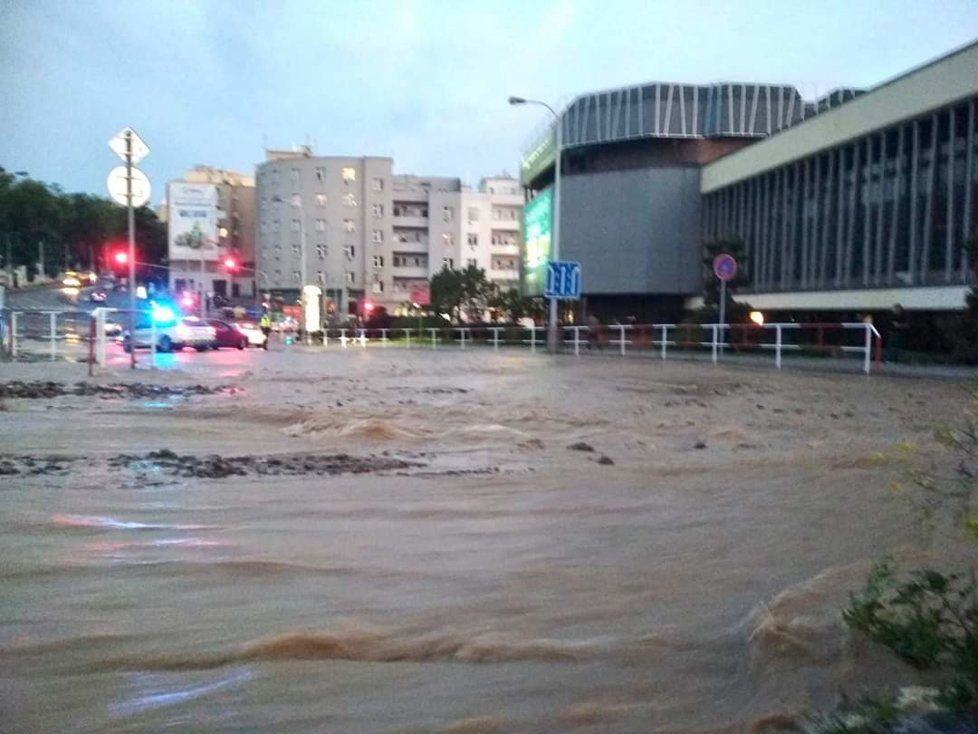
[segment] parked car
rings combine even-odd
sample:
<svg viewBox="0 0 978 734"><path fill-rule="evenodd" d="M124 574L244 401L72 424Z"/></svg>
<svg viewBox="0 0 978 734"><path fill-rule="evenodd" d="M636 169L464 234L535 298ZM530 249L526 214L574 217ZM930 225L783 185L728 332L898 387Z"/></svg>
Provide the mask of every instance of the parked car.
<svg viewBox="0 0 978 734"><path fill-rule="evenodd" d="M213 349L218 349L222 347L232 347L241 350L248 346L249 341L248 336L241 332L235 325L219 320L208 320L208 325L214 329L214 340L211 345Z"/></svg>
<svg viewBox="0 0 978 734"><path fill-rule="evenodd" d="M161 352L178 351L187 346L193 347L198 351L205 351L211 347L215 340L215 331L213 327L195 317L176 318L170 308L141 311L137 319L133 339L128 331L123 333L122 341L124 350L128 352L133 348L150 348L155 329L156 349Z"/></svg>
<svg viewBox="0 0 978 734"><path fill-rule="evenodd" d="M248 344L257 347L264 347L267 339L267 337L255 323L249 322L240 322L235 324L236 328L247 337Z"/></svg>

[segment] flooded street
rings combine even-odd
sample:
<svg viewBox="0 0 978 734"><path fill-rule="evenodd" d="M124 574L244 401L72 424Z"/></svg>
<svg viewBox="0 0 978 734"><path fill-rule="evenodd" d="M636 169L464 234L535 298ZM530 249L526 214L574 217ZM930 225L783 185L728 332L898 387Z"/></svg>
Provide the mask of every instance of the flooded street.
<svg viewBox="0 0 978 734"><path fill-rule="evenodd" d="M903 440L927 446L934 423L956 420L969 396L963 383L732 369L640 359L555 359L521 353L373 350L317 355L255 352L170 355L170 371L105 374L93 383L145 382L176 388L158 395L82 393L2 400L0 445L10 468L0 481L0 729L6 732L203 731L306 732L762 732L773 713L795 716L832 706L839 691L913 682L915 676L842 629L837 610L879 554L909 554L906 508L886 490L895 469L881 455ZM83 381L82 365L3 365L0 380Z"/></svg>

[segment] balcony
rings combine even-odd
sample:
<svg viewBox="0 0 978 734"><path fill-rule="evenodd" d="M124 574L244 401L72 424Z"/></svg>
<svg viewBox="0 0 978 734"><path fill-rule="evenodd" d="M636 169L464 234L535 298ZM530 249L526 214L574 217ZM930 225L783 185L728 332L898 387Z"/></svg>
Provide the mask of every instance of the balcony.
<svg viewBox="0 0 978 734"><path fill-rule="evenodd" d="M428 279L428 265L413 265L400 265L392 266L391 271L394 276L398 278L419 278Z"/></svg>
<svg viewBox="0 0 978 734"><path fill-rule="evenodd" d="M412 239L405 241L399 240L395 231L392 246L397 251L401 251L411 253L428 253L429 244L426 237L420 241L416 241Z"/></svg>
<svg viewBox="0 0 978 734"><path fill-rule="evenodd" d="M519 232L521 227L521 220L518 218L513 220L505 219L491 219L491 229L495 231L508 232Z"/></svg>
<svg viewBox="0 0 978 734"><path fill-rule="evenodd" d="M518 244L491 244L491 250L493 254L504 255L519 256L520 252L520 248Z"/></svg>

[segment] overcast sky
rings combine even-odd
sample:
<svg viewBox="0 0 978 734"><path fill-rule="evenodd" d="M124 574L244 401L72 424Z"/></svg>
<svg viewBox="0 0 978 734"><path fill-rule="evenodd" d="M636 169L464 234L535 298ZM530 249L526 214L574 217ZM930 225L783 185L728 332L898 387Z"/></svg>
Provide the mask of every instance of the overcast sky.
<svg viewBox="0 0 978 734"><path fill-rule="evenodd" d="M542 118L539 110L507 106L511 93L564 103L580 92L646 81L707 82L725 80L793 83L807 98L835 86L871 86L978 37L978 3L973 0L836 0L755 2L572 0L424 0L283 2L146 0L0 0L0 166L63 185L67 190L105 193L105 174L117 161L105 143L121 126L132 125L152 149L142 166L154 185L154 203L167 182L197 163L249 172L263 159L263 147L284 148L311 140L318 154L392 155L396 172L459 176L475 184L481 176L518 169L519 153Z"/></svg>

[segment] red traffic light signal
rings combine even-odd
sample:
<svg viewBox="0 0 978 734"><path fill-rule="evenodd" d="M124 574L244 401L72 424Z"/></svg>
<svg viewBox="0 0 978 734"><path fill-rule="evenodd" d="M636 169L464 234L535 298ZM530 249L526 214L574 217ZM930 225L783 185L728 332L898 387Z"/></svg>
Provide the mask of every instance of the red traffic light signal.
<svg viewBox="0 0 978 734"><path fill-rule="evenodd" d="M113 260L115 264L120 265L124 265L128 264L128 253L120 250L115 252L113 256Z"/></svg>
<svg viewBox="0 0 978 734"><path fill-rule="evenodd" d="M231 256L224 257L223 263L224 267L229 271L233 271L237 270L238 266L238 262L235 258Z"/></svg>

